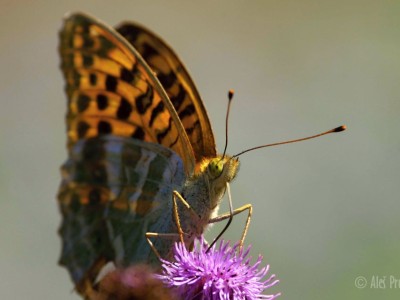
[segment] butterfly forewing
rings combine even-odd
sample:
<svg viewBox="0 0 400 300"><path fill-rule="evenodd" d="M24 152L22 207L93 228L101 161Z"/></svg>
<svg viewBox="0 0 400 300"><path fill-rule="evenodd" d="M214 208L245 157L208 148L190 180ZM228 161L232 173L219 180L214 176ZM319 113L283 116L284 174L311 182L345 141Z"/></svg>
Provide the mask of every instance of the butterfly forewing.
<svg viewBox="0 0 400 300"><path fill-rule="evenodd" d="M131 137L145 141L158 143L172 149L180 155L185 163L186 172L190 173L194 167L194 160L192 148L176 113L166 95L153 73L137 52L117 32L103 24L83 14L75 14L65 19L65 25L60 34L61 43L60 50L62 61L62 69L67 82L66 89L69 101L69 108L67 116L68 138L70 147L80 139L94 137L105 134L111 134L127 137Z"/></svg>
<svg viewBox="0 0 400 300"><path fill-rule="evenodd" d="M216 146L208 117L199 94L190 76L185 67L171 47L155 34L147 29L137 24L126 22L115 28L122 36L128 40L141 55L155 73L157 77L166 91L186 131L196 156L196 161L200 161L204 157L216 157Z"/></svg>

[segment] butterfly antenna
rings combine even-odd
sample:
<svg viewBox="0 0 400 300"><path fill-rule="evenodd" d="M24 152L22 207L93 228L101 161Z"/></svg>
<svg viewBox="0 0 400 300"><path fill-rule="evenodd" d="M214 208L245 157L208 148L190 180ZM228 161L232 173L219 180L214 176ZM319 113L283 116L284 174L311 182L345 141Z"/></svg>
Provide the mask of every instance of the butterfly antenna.
<svg viewBox="0 0 400 300"><path fill-rule="evenodd" d="M222 157L223 159L226 153L228 142L228 122L229 118L230 110L231 103L234 95L234 90L232 89L231 88L228 92L228 104L226 116L225 133L225 145Z"/></svg>
<svg viewBox="0 0 400 300"><path fill-rule="evenodd" d="M297 139L281 142L263 145L247 149L233 156L233 157L237 157L243 154L257 149L274 146L298 142L311 139L325 135L332 133L340 132L346 130L346 125L341 125L343 126L340 126L322 133L307 137L303 138Z"/></svg>

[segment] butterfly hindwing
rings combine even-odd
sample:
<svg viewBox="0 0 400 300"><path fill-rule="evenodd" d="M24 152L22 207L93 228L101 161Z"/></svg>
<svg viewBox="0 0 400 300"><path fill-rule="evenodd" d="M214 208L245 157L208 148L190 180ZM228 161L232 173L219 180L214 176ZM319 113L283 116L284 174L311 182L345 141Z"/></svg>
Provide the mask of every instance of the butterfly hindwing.
<svg viewBox="0 0 400 300"><path fill-rule="evenodd" d="M168 148L152 143L143 142L138 140L112 136L106 136L85 140L80 140L71 149L70 157L62 167L63 179L59 193L59 202L63 220L60 232L63 238L63 248L60 262L69 269L74 282L80 283L83 279L93 281L88 274L96 274L98 268L108 261L114 261L117 265L126 266L139 262L150 261L156 259L144 237L145 233L150 230L159 230L159 224L172 224L172 214L164 214L172 209L171 197L173 190L180 190L185 179L183 164L181 158Z"/></svg>

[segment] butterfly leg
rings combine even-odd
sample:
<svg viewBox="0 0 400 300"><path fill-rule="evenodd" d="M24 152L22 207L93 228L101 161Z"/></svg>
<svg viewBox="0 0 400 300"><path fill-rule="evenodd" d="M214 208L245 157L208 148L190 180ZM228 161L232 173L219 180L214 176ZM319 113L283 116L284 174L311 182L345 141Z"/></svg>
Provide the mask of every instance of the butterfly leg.
<svg viewBox="0 0 400 300"><path fill-rule="evenodd" d="M246 221L239 244L240 248L242 248L244 241L245 238L247 234L251 219L253 209L251 204L246 204L232 211L232 213L230 212L222 214L209 220L209 224L214 223L216 223L230 218L233 216L243 212L247 210L247 212L248 212Z"/></svg>
<svg viewBox="0 0 400 300"><path fill-rule="evenodd" d="M178 191L174 191L173 194L173 210L175 222L177 227L181 242L184 243L183 237L184 233L181 224L178 209L178 205L177 200L179 200L184 206L187 209L190 214L190 219L195 220L199 218L199 217L192 207L189 204Z"/></svg>
<svg viewBox="0 0 400 300"><path fill-rule="evenodd" d="M174 219L177 229L178 233L162 233L146 232L146 238L148 243L155 254L160 260L161 256L152 242L150 238L170 238L170 239L178 237L183 244L184 242L184 237L185 233L183 231L180 220L178 208L178 201L182 203L184 207L188 210L190 214L192 219L198 218L198 216L191 206L187 202L178 191L173 191L173 213Z"/></svg>
<svg viewBox="0 0 400 300"><path fill-rule="evenodd" d="M147 232L146 234L146 238L149 245L154 253L158 258L159 259L161 259L161 256L158 251L154 245L151 240L151 238L169 238L173 239L179 236L179 234L177 233L159 233Z"/></svg>

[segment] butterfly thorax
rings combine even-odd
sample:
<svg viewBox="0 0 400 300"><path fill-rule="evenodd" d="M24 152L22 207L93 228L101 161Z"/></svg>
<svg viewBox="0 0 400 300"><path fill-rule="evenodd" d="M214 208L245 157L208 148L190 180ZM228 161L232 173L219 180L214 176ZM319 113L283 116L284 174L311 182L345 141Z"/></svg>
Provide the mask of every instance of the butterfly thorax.
<svg viewBox="0 0 400 300"><path fill-rule="evenodd" d="M200 218L194 222L190 216L186 216L182 217L182 226L185 232L190 235L198 236L202 234L210 219L217 214L220 202L226 190L226 185L234 179L239 169L239 160L225 155L225 156L220 155L214 158L206 158L197 165L197 172L186 181L182 191L182 195L184 198ZM183 214L188 214L187 209Z"/></svg>

